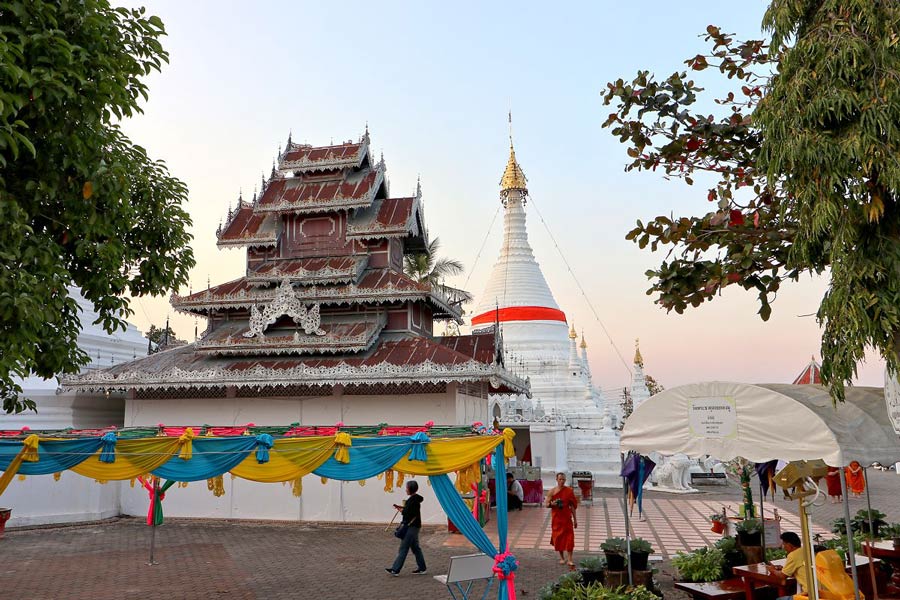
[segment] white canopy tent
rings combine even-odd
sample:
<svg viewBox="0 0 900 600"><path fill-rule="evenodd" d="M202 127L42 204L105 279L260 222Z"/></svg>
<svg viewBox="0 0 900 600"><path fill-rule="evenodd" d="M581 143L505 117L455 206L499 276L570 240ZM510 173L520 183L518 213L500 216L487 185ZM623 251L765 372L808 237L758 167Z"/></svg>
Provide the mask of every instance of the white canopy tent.
<svg viewBox="0 0 900 600"><path fill-rule="evenodd" d="M665 390L642 403L627 420L621 434L621 450L648 454L655 451L665 455L684 454L693 457L709 455L724 461L739 457L754 462L765 462L776 459L790 461L822 459L831 466L844 466L855 460L864 466L876 462L890 464L900 461L900 437L895 432L889 417L883 390L879 388L854 387L846 389L846 401L835 406L826 388L819 385L747 384L727 382L702 382ZM851 551L850 561L857 600L859 595L855 561ZM845 523L850 524L848 499L844 493ZM814 583L811 597L815 600L818 594ZM811 549L811 538L804 544Z"/></svg>
<svg viewBox="0 0 900 600"><path fill-rule="evenodd" d="M682 453L692 457L708 455L725 461L739 456L756 463L777 459L788 461L823 459L828 465L843 466L854 460L866 465L876 462L891 464L900 460L900 438L895 433L889 419L882 388L848 387L845 402L834 406L827 389L819 385L748 384L727 382L701 382L665 390L642 403L627 420L621 434L622 452L633 451L645 454L655 451L665 455Z"/></svg>

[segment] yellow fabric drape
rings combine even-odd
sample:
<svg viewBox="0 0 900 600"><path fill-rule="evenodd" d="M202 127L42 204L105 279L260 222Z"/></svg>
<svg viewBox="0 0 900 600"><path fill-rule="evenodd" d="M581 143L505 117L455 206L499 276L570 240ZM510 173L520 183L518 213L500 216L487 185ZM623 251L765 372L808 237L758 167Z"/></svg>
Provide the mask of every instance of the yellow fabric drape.
<svg viewBox="0 0 900 600"><path fill-rule="evenodd" d="M515 456L515 450L513 440L516 434L514 430L510 428L505 428L502 433L504 440L504 457L507 459L511 458Z"/></svg>
<svg viewBox="0 0 900 600"><path fill-rule="evenodd" d="M33 462L37 461L37 451L39 440L38 435L32 434L23 439L23 448L10 463L6 469L0 477L0 496L5 490L13 479L23 461Z"/></svg>
<svg viewBox="0 0 900 600"><path fill-rule="evenodd" d="M259 464L254 453L250 453L241 463L231 470L232 474L249 480L266 483L272 483L293 480L310 473L326 461L334 451L335 441L332 437L309 437L276 440L270 452L270 462Z"/></svg>
<svg viewBox="0 0 900 600"><path fill-rule="evenodd" d="M335 435L334 442L336 447L335 454L335 461L346 464L350 462L350 458L349 449L352 445L352 438L347 432L339 432Z"/></svg>
<svg viewBox="0 0 900 600"><path fill-rule="evenodd" d="M500 443L504 443L507 437L503 436L490 436L471 438L442 438L432 439L428 446L428 458L427 462L410 461L406 456L395 464L394 469L412 475L436 475L448 473L466 468L487 455Z"/></svg>
<svg viewBox="0 0 900 600"><path fill-rule="evenodd" d="M383 490L388 493L393 491L394 478L394 474L393 470L389 469L383 473L385 482Z"/></svg>
<svg viewBox="0 0 900 600"><path fill-rule="evenodd" d="M302 477L298 477L291 482L292 494L295 497L300 497L302 494Z"/></svg>
<svg viewBox="0 0 900 600"><path fill-rule="evenodd" d="M190 460L192 456L192 440L195 436L192 427L187 427L182 435L177 439L181 445L181 450L178 457L183 460Z"/></svg>
<svg viewBox="0 0 900 600"><path fill-rule="evenodd" d="M223 477L224 476L220 475L218 476L207 480L208 489L212 492L215 497L222 497L225 493Z"/></svg>
<svg viewBox="0 0 900 600"><path fill-rule="evenodd" d="M99 462L100 450L86 460L75 466L71 470L83 476L95 479L110 480L123 480L132 479L156 469L179 453L182 443L179 438L156 437L144 439L120 440L116 443L116 461L112 463Z"/></svg>

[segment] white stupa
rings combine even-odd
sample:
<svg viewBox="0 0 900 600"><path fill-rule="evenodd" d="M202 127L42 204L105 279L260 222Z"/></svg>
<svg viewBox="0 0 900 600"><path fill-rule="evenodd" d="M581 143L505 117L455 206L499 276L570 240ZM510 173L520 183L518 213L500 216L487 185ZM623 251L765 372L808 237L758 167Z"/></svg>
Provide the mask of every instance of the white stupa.
<svg viewBox="0 0 900 600"><path fill-rule="evenodd" d="M522 403L524 399L493 399L496 406L514 407L517 416L533 414L533 407L569 425L565 430L565 458L556 456L553 464L543 463L545 477L554 469L592 472L597 485L621 485L618 475L620 468L618 431L613 426L618 423L618 407L609 405L593 382L587 362L587 346L583 339L580 356L574 326L569 326L546 281L529 243L526 226L527 180L517 161L511 139L509 160L502 178L500 198L504 208L504 229L501 250L484 291L480 297L471 322L474 329L499 323L506 357L530 378L532 395L531 406L523 411L515 402ZM500 420L512 421L510 410L504 410Z"/></svg>

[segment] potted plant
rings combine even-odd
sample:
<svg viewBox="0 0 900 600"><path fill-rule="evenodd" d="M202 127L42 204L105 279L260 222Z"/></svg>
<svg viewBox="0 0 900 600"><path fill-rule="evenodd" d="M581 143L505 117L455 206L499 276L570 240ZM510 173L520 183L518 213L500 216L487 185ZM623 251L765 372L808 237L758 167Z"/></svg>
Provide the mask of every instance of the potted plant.
<svg viewBox="0 0 900 600"><path fill-rule="evenodd" d="M623 538L613 537L615 538L607 538L601 545L601 549L605 555L608 570L613 571L625 571L625 563L626 543Z"/></svg>
<svg viewBox="0 0 900 600"><path fill-rule="evenodd" d="M632 569L636 571L646 571L648 562L649 555L653 550L651 544L647 541L640 537L636 537L631 540L630 549L630 561Z"/></svg>
<svg viewBox="0 0 900 600"><path fill-rule="evenodd" d="M882 537L893 540L893 545L895 549L900 549L900 523L893 523L879 529Z"/></svg>
<svg viewBox="0 0 900 600"><path fill-rule="evenodd" d="M726 562L724 552L717 547L699 548L691 553L678 552L671 564L677 568L680 580L687 582L709 582L724 579Z"/></svg>
<svg viewBox="0 0 900 600"><path fill-rule="evenodd" d="M845 520L842 518L837 518L832 521L831 531L840 535L846 535L847 532Z"/></svg>
<svg viewBox="0 0 900 600"><path fill-rule="evenodd" d="M746 564L746 560L743 553L738 547L736 538L731 536L724 536L715 543L715 547L723 553L725 562L725 571L722 578L727 578L731 572L732 567Z"/></svg>
<svg viewBox="0 0 900 600"><path fill-rule="evenodd" d="M852 520L854 529L868 534L869 532L874 537L878 537L880 527L888 524L884 519L886 515L877 509L871 509L871 520L872 532L869 527L870 517L868 509L860 509Z"/></svg>
<svg viewBox="0 0 900 600"><path fill-rule="evenodd" d="M603 576L603 570L606 565L606 561L601 556L589 556L579 561L579 566L581 573L581 577L582 581L586 586L596 582L602 582Z"/></svg>
<svg viewBox="0 0 900 600"><path fill-rule="evenodd" d="M711 531L715 533L720 534L724 532L727 521L726 517L721 513L717 513L710 516L710 520L712 524Z"/></svg>
<svg viewBox="0 0 900 600"><path fill-rule="evenodd" d="M739 521L736 526L740 543L743 547L752 546L761 546L761 524L760 520L751 518Z"/></svg>

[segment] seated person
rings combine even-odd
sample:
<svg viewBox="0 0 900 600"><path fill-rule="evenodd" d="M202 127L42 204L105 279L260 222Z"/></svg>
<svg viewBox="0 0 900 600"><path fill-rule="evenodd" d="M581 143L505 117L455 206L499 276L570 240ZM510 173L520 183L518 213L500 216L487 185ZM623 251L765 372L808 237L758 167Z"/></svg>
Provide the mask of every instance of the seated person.
<svg viewBox="0 0 900 600"><path fill-rule="evenodd" d="M852 600L854 596L854 589L852 580L847 574L842 560L835 550L823 550L815 554L816 575L819 591L819 597L823 600ZM772 565L767 566L770 574L781 577L782 583L790 576L795 577L802 588L794 598L807 599L808 589L806 582L805 557L800 547L800 540L796 533L786 532L781 535L783 548L789 553L785 565L781 569Z"/></svg>
<svg viewBox="0 0 900 600"><path fill-rule="evenodd" d="M788 577L795 577L800 587L798 592L807 590L805 563L805 556L801 548L801 542L799 536L793 532L788 531L781 534L782 547L788 554L787 559L783 567L772 565L767 565L767 572L780 580L781 585L785 584Z"/></svg>
<svg viewBox="0 0 900 600"><path fill-rule="evenodd" d="M520 482L515 479L511 473L506 473L508 511L509 510L522 510L524 495L524 491Z"/></svg>

